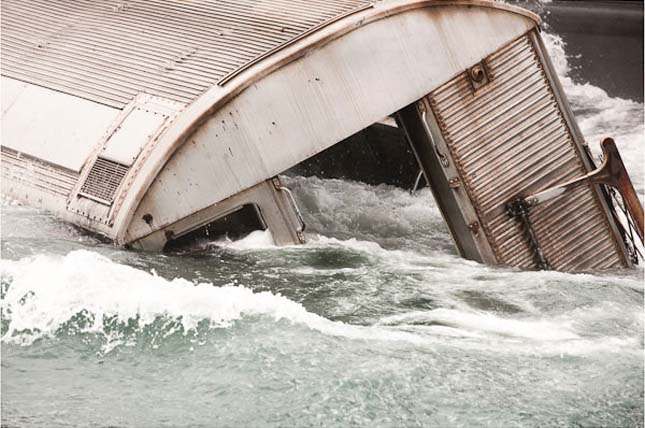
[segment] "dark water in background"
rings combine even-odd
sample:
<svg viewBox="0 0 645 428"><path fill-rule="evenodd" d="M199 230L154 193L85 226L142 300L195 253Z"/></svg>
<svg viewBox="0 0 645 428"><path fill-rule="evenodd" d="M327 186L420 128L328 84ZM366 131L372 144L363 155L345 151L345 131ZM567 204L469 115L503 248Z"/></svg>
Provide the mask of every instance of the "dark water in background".
<svg viewBox="0 0 645 428"><path fill-rule="evenodd" d="M97 241L48 214L5 201L2 210L2 415L5 426L44 427L378 426L629 427L643 426L643 269L597 274L568 274L492 268L460 259L428 190L413 196L401 189L336 180L295 177L284 179L297 196L309 227L309 245L275 249L266 233L256 233L236 243L204 244L185 254L146 254L123 251ZM643 191L643 104L609 97L600 88L570 82L563 48L557 37L544 35L587 139L595 143L601 134L614 135L641 195Z"/></svg>

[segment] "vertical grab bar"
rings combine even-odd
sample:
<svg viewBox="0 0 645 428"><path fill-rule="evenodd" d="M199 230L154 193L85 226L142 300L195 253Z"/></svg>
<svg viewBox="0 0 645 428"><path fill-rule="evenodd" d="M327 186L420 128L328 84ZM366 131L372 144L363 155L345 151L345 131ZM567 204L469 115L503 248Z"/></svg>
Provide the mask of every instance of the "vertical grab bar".
<svg viewBox="0 0 645 428"><path fill-rule="evenodd" d="M422 100L417 103L418 110L420 110L422 118L422 124L425 130L430 141L432 147L439 158L441 165L445 168L449 167L449 161L447 156L441 152L439 150L432 136L432 134L427 121L427 110L425 105Z"/></svg>
<svg viewBox="0 0 645 428"><path fill-rule="evenodd" d="M305 223L301 212L290 189L282 185L280 181L276 176L272 180L274 186L277 190L285 192L287 195L291 205L295 212L297 217L300 224L299 228L296 232L301 243L305 242L304 236L304 232L306 228L306 223Z"/></svg>

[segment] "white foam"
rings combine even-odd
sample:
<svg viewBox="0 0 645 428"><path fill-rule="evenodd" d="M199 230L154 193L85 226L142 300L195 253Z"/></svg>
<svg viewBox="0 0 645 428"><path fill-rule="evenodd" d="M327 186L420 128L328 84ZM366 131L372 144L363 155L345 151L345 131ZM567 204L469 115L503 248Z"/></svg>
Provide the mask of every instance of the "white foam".
<svg viewBox="0 0 645 428"><path fill-rule="evenodd" d="M440 309L388 317L371 326L352 325L330 320L308 311L300 304L280 295L269 292L255 292L249 288L234 283L217 287L208 283L194 284L184 279L168 280L151 273L114 262L96 253L84 250L71 252L65 256L40 255L16 261L3 260L0 269L4 290L2 305L3 317L8 326L2 340L9 343L28 345L38 338L54 336L64 324L80 313L90 314L93 322L82 331L106 336L103 352L133 340L104 327L104 317L114 321L132 324L141 329L151 324L160 317L180 324L185 333L207 321L211 328L225 328L248 316L258 316L262 319L287 320L323 334L357 340L399 341L418 346L452 345L461 347L490 348L497 352L589 353L599 349L639 348L632 338L580 338L569 320L546 321L532 316L527 320L504 318L489 313L458 309ZM455 337L455 344L445 337Z"/></svg>
<svg viewBox="0 0 645 428"><path fill-rule="evenodd" d="M286 185L292 189L306 218L307 232L329 235L342 239L355 238L389 244L401 244L403 239L412 238L429 240L437 237L445 239L448 235L448 230L434 201L429 189L423 189L413 196L403 189L387 185L372 186L358 182L333 179L322 179L315 177L284 177Z"/></svg>
<svg viewBox="0 0 645 428"><path fill-rule="evenodd" d="M140 328L150 324L161 315L181 322L185 331L196 328L200 321L208 320L212 327L226 327L245 316L254 315L268 316L276 320L285 319L331 335L339 335L353 338L415 341L415 336L404 333L378 331L367 327L353 326L331 321L308 311L300 304L280 295L267 292L255 292L243 286L233 284L217 287L207 283L195 284L180 278L169 281L154 274L113 262L105 257L93 252L81 250L71 252L64 257L41 255L16 261L2 260L2 280L9 283L2 304L5 318L9 319L8 330L3 337L3 341L29 345L37 338L52 336L68 321L81 312L93 315L94 323L83 331L103 334L103 317L111 317L123 322L135 320Z"/></svg>
<svg viewBox="0 0 645 428"><path fill-rule="evenodd" d="M271 249L279 248L275 245L273 237L269 229L264 230L257 230L238 240L231 240L227 238L222 240L216 241L214 244L218 246L240 251L252 250Z"/></svg>
<svg viewBox="0 0 645 428"><path fill-rule="evenodd" d="M444 327L450 327L476 333L483 333L544 341L558 341L576 339L580 338L569 326L563 323L557 323L544 320L518 320L500 317L493 314L479 311L468 312L452 309L441 308L428 311L418 311L387 317L381 320L380 324L386 325L409 324L438 324Z"/></svg>

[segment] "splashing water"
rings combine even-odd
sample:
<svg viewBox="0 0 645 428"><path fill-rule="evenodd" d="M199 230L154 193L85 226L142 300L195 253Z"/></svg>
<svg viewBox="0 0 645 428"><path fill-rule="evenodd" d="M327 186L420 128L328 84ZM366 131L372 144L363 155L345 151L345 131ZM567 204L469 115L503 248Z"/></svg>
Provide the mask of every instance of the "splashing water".
<svg viewBox="0 0 645 428"><path fill-rule="evenodd" d="M588 83L578 84L569 77L570 69L566 56L564 43L561 37L551 34L543 34L543 38L579 125L591 149L596 155L600 154L599 142L603 136L610 136L615 139L638 194L642 195L644 191L643 137L645 133L643 104L634 101L617 98L609 97L605 91Z"/></svg>
<svg viewBox="0 0 645 428"><path fill-rule="evenodd" d="M2 314L3 423L13 426L603 426L643 426L643 270L574 275L555 272L528 272L483 266L457 257L448 231L428 189L413 196L400 188L310 177L284 177L298 199L309 228L309 243L301 247L273 247L269 232L255 232L240 241L220 241L192 255L148 254L122 251L98 242L47 214L3 201L1 286ZM638 191L643 192L643 104L609 97L602 89L570 80L564 45L558 36L543 35L582 130L593 149L602 133L614 135Z"/></svg>

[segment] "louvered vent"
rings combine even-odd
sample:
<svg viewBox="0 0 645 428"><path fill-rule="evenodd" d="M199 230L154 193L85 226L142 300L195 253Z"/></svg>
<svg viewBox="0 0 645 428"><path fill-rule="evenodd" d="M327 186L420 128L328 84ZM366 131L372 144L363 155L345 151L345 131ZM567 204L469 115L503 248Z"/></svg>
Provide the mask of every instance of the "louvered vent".
<svg viewBox="0 0 645 428"><path fill-rule="evenodd" d="M80 194L105 204L110 205L114 199L116 192L129 169L127 166L99 157L92 167L80 191Z"/></svg>
<svg viewBox="0 0 645 428"><path fill-rule="evenodd" d="M500 263L528 268L533 266L533 255L521 227L506 212L506 203L520 192L531 193L585 174L586 170L530 38L526 36L510 44L485 60L491 81L475 91L467 73L463 73L429 94L430 103L452 157L479 218L483 229ZM621 267L622 261L617 245L599 201L591 189L586 186L540 206L531 211L531 219L546 256L555 269L567 271Z"/></svg>

